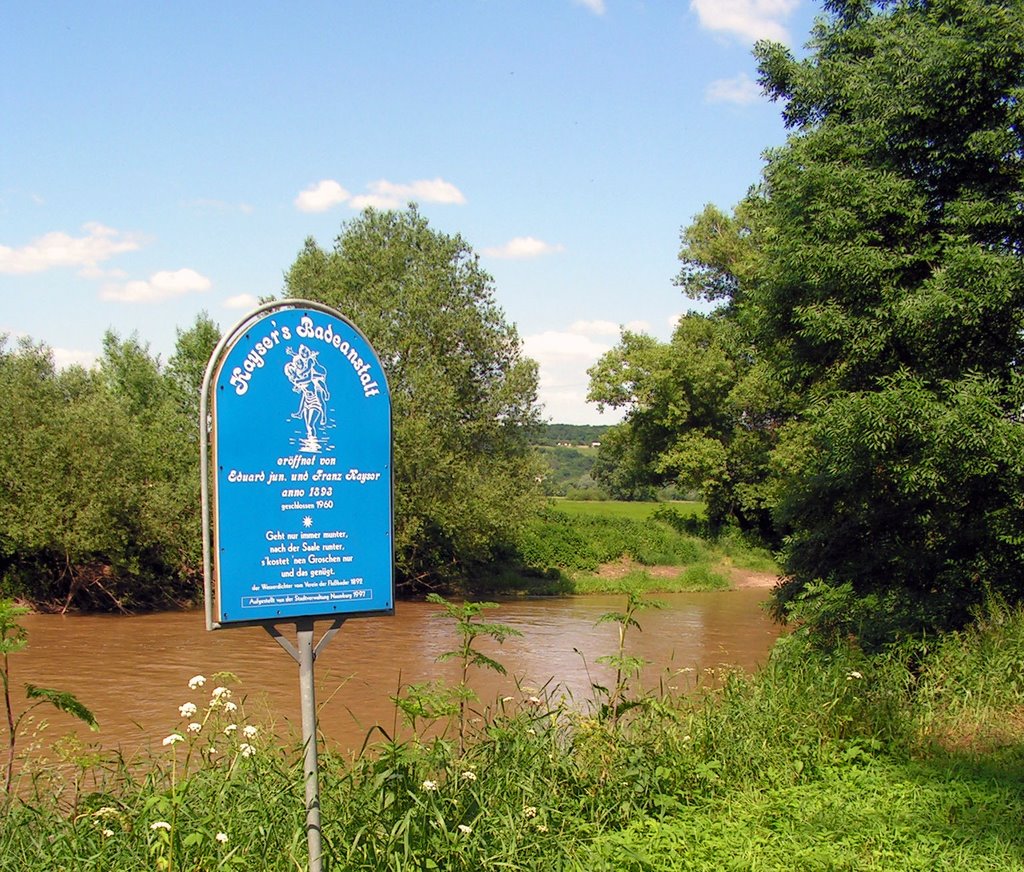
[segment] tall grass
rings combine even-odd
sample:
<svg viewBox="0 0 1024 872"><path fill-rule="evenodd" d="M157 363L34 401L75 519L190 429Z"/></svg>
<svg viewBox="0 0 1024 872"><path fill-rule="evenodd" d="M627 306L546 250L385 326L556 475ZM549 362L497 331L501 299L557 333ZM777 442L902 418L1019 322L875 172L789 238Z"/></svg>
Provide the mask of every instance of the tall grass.
<svg viewBox="0 0 1024 872"><path fill-rule="evenodd" d="M424 728L402 743L384 735L353 758L329 751L322 756L323 834L329 869L620 870L1019 870L1024 869L1024 765L1020 714L1024 668L1024 612L994 605L969 632L921 642L873 658L847 645L822 653L795 632L780 642L765 667L754 676L731 670L675 671L653 694L631 684L630 631L643 614L627 599L618 648L605 654L622 666L615 688L596 689L592 701L567 698L555 685L527 688L487 704L472 702L453 733ZM242 712L214 704L213 694L198 712L169 719L171 741L135 768L76 752L56 770L22 758L21 783L0 809L0 869L304 869L305 840L300 748L275 741L261 727L245 741Z"/></svg>

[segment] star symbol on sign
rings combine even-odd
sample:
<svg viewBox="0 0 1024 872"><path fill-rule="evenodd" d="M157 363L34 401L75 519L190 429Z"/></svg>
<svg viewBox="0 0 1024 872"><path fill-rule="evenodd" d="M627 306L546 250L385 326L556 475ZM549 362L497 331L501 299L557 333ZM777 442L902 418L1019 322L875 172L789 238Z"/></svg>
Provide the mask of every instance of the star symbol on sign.
<svg viewBox="0 0 1024 872"><path fill-rule="evenodd" d="M312 527L313 523L312 517L307 515L308 516L303 517L302 522L303 527L308 528Z"/></svg>

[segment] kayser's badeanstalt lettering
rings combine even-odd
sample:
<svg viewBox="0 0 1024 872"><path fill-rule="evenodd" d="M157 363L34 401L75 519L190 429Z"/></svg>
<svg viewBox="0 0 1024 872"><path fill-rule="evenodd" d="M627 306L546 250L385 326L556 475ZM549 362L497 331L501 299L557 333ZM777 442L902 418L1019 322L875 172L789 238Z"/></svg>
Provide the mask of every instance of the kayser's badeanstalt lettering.
<svg viewBox="0 0 1024 872"><path fill-rule="evenodd" d="M315 341L334 348L348 361L359 378L366 398L380 395L379 385L372 373L372 363L363 360L358 351L334 331L330 322L325 326L319 325L308 315L303 315L294 331L294 336L302 339ZM241 365L233 368L229 381L238 396L245 396L254 373L265 366L265 356L282 342L290 342L293 338L293 330L284 324L280 328L275 327L252 345Z"/></svg>

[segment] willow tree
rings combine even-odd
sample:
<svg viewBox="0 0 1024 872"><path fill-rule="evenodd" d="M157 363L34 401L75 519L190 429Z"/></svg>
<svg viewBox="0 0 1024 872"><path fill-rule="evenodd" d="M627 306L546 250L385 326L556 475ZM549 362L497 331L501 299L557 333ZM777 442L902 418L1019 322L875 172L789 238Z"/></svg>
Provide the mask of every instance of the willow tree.
<svg viewBox="0 0 1024 872"><path fill-rule="evenodd" d="M520 338L495 302L493 280L482 268L470 246L460 237L439 233L412 205L406 210L368 210L344 225L329 252L309 238L286 276L286 291L291 296L319 301L337 308L361 329L377 350L387 375L393 401L396 550L400 583L408 587L433 585L463 578L502 553L536 504L538 471L529 445L530 430L538 423L536 363L522 355Z"/></svg>

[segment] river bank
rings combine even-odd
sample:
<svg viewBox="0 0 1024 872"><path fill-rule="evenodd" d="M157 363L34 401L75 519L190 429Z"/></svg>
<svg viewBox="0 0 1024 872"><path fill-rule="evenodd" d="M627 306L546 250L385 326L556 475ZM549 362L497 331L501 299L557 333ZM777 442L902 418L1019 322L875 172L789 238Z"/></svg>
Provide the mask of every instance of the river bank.
<svg viewBox="0 0 1024 872"><path fill-rule="evenodd" d="M296 666L262 628L254 627L206 632L203 614L199 610L128 616L100 615L27 615L21 620L28 633L28 647L10 659L14 686L27 681L71 691L93 710L102 728L98 734L77 730L80 739L132 753L167 734L177 721L177 707L188 700L183 682L195 674L234 673L247 709L262 722L274 722L283 734L300 733ZM401 685L457 678L457 665L436 660L457 641L434 605L421 601L398 601L394 617L350 620L317 658L321 730L328 741L343 751L358 748L375 723L395 731L397 718L391 700ZM473 690L488 704L523 687L555 687L581 704L592 697L591 681L607 684L614 671L596 660L616 650L616 628L598 621L604 613L621 610L625 597L609 593L573 597L513 598L488 613L488 618L510 625L522 633L499 646L487 643L483 650L506 665L508 677L485 671L473 676ZM654 687L669 670L687 668L697 671L728 662L750 671L764 662L779 631L763 610L765 590L745 590L657 595L668 608L647 611L638 619L644 630L635 636L636 654L651 663L644 671L643 680ZM53 733L73 724L55 713L47 716Z"/></svg>
<svg viewBox="0 0 1024 872"><path fill-rule="evenodd" d="M591 707L576 709L548 688L519 688L469 718L467 747L430 737L440 715L428 716L410 740L380 743L352 760L328 752L322 759L323 836L330 868L487 870L768 870L1024 870L1024 775L1020 674L1024 659L1024 613L995 608L972 630L872 659L850 646L819 653L799 634L787 637L755 674L714 666L696 695L665 685L647 692L630 680L610 682ZM70 781L34 780L32 801L0 807L0 870L283 868L304 866L302 789L295 744L275 742L271 731L226 709L239 693L194 678L180 687L193 698L198 733L183 727L154 747L141 774L83 758ZM628 652L651 630L625 635Z"/></svg>

